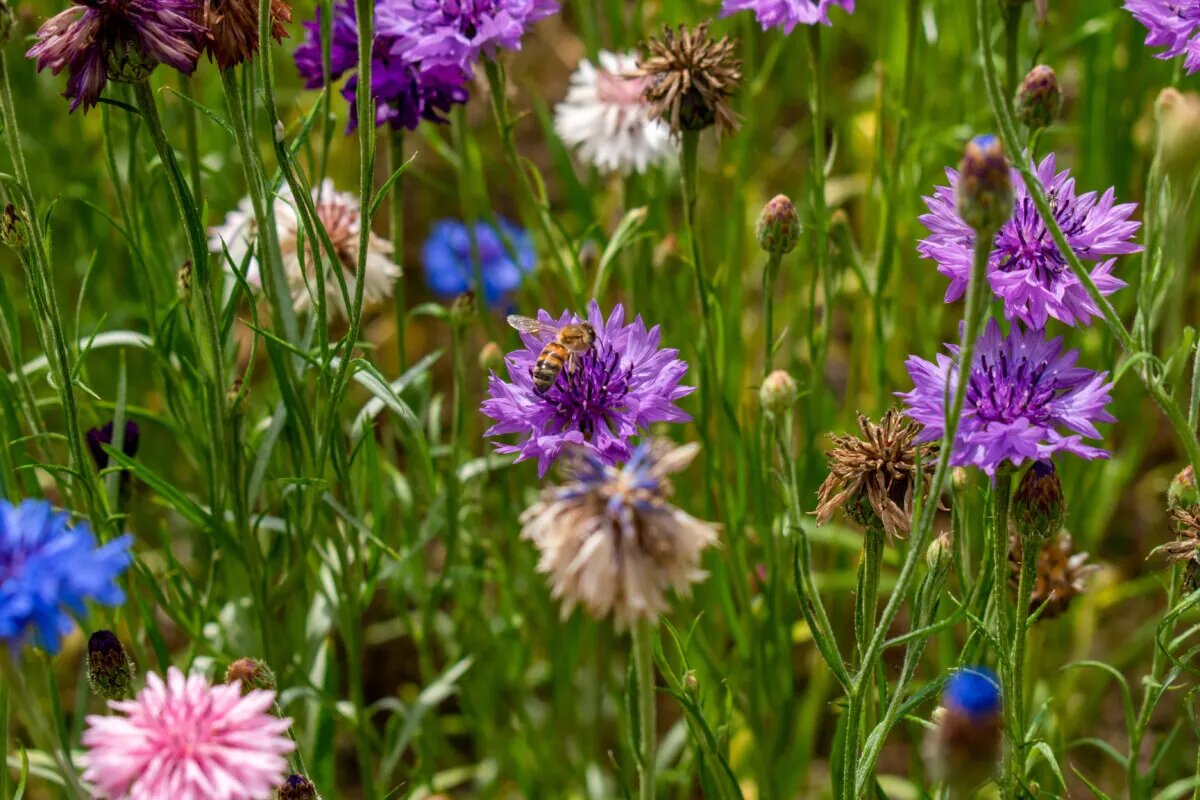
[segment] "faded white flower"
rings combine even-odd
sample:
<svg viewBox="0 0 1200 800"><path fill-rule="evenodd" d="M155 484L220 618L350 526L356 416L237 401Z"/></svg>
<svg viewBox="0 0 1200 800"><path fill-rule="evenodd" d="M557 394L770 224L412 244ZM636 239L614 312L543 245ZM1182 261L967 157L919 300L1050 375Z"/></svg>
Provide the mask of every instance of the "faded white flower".
<svg viewBox="0 0 1200 800"><path fill-rule="evenodd" d="M577 148L581 159L604 172L626 174L632 170L641 172L673 156L676 149L666 123L651 118L643 94L648 78L630 76L639 64L636 55L599 51L599 68L587 59L581 61L571 80L571 86L566 97L555 109L555 131L568 146Z"/></svg>
<svg viewBox="0 0 1200 800"><path fill-rule="evenodd" d="M301 312L314 308L317 285L314 271L315 253L321 255L321 263L328 263L328 250L305 235L295 198L286 186L276 198L273 210L283 264L295 310ZM359 258L359 238L362 218L357 197L350 193L337 191L331 179L326 179L311 191L317 217L329 239L345 280L350 298L354 298ZM256 258L250 254L257 232L250 201L244 198L235 211L229 213L222 225L210 229L210 249L217 253L228 252L229 260L239 268L246 263L246 280L255 288L261 288L261 273ZM364 308L391 297L395 282L403 270L392 261L393 243L373 233L369 236L364 289ZM347 308L335 274L327 273L325 277L326 302L331 316L347 317Z"/></svg>
<svg viewBox="0 0 1200 800"><path fill-rule="evenodd" d="M624 467L609 466L579 450L570 468L570 481L563 486L546 488L538 502L522 513L522 537L532 541L541 553L537 570L548 575L554 597L562 600L564 616L578 603L599 619L611 616L620 630L640 619L655 620L668 609L667 591L688 594L691 584L706 577L700 566L701 551L717 542L718 530L713 524L695 518L669 503L674 490L668 476L687 467L700 450L696 443L679 447L664 439L639 446Z"/></svg>

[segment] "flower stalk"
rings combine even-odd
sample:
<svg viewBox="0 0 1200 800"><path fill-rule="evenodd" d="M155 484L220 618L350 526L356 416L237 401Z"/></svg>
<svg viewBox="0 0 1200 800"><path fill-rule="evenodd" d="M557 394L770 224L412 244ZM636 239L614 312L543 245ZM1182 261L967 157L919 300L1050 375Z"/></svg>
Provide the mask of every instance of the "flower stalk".
<svg viewBox="0 0 1200 800"><path fill-rule="evenodd" d="M654 621L640 618L632 627L631 636L636 691L637 727L639 788L638 795L639 800L655 800L656 727L656 718L653 651L655 635Z"/></svg>

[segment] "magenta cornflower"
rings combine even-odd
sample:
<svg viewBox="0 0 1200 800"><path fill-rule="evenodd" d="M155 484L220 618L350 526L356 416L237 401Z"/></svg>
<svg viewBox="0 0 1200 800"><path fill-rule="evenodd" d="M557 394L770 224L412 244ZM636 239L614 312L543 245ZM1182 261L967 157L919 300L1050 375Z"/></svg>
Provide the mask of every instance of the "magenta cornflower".
<svg viewBox="0 0 1200 800"><path fill-rule="evenodd" d="M1116 421L1106 410L1112 386L1106 374L1075 366L1079 351L1063 351L1061 337L1046 339L1044 331L1023 329L1017 322L1005 337L996 321L991 319L977 345L973 363L968 374L964 406L950 462L956 466L976 466L992 477L1005 462L1018 467L1026 460L1047 460L1056 453L1070 453L1086 459L1108 458L1108 453L1082 441L1102 438L1095 424ZM915 386L910 392L897 394L909 405L906 414L924 427L917 441L928 442L943 438L947 391L952 395L960 377L959 347L947 344L949 355L938 354L935 364L912 355L905 364Z"/></svg>
<svg viewBox="0 0 1200 800"><path fill-rule="evenodd" d="M541 476L567 447L580 446L603 463L612 465L628 460L632 453L631 438L655 422L685 422L691 419L675 402L694 391L694 387L679 385L688 368L675 349L660 348L661 331L658 325L648 329L640 315L627 326L623 306L616 305L606 321L594 300L584 320L566 311L557 320L541 309L536 318L548 328L537 335L522 333L523 348L506 355L509 382L492 372L489 382L489 398L481 406L482 413L496 421L485 436L518 435L517 444L496 443L497 452L518 455L517 462L536 458ZM533 384L532 370L546 343L554 338L554 331L565 324L587 321L596 333L594 346L579 357L574 369L564 368L547 391L539 392Z"/></svg>
<svg viewBox="0 0 1200 800"><path fill-rule="evenodd" d="M71 111L82 105L86 110L96 105L107 80L130 82L144 79L157 63L163 63L189 75L193 72L200 54L198 43L207 31L194 20L197 5L191 0L77 0L75 4L45 22L37 33L37 42L25 55L36 60L38 71L49 67L55 76L65 68L70 72L64 97L71 99Z"/></svg>
<svg viewBox="0 0 1200 800"><path fill-rule="evenodd" d="M809 25L818 24L831 25L828 13L830 8L837 7L844 9L848 13L853 13L855 9L855 0L723 0L721 16L725 17L740 11L754 11L757 20L763 29L780 28L787 35L799 24Z"/></svg>
<svg viewBox="0 0 1200 800"><path fill-rule="evenodd" d="M996 233L988 268L988 281L995 295L1004 301L1006 318L1016 319L1033 328L1042 328L1050 317L1069 325L1086 324L1101 313L1078 278L1074 275L1043 222L1016 169L1012 177L1015 201L1012 215ZM1068 169L1057 173L1055 156L1050 154L1037 166L1036 175L1046 192L1055 217L1073 251L1082 261L1095 263L1090 274L1101 294L1108 296L1126 284L1111 274L1116 260L1101 258L1138 252L1143 248L1131 240L1141 223L1129 219L1137 204L1115 204L1114 189L1077 195ZM971 271L975 234L956 211L955 190L960 177L955 169L947 169L950 186L937 186L933 196L923 198L930 212L919 218L932 234L918 245L919 254L938 263L938 271L950 279L944 300L951 303L964 295Z"/></svg>
<svg viewBox="0 0 1200 800"><path fill-rule="evenodd" d="M88 751L84 780L95 786L99 797L126 800L262 800L270 797L289 769L285 755L295 748L287 734L291 721L271 713L276 699L273 691L253 690L244 695L238 683L213 686L202 676L187 676L172 666L165 682L155 673L147 673L147 686L131 701L110 701L109 706L120 714L88 717L83 742Z"/></svg>
<svg viewBox="0 0 1200 800"><path fill-rule="evenodd" d="M1147 47L1165 47L1156 56L1161 59L1170 59L1183 55L1185 68L1190 75L1200 70L1200 2L1196 0L1126 0L1125 6L1148 31L1145 41Z"/></svg>

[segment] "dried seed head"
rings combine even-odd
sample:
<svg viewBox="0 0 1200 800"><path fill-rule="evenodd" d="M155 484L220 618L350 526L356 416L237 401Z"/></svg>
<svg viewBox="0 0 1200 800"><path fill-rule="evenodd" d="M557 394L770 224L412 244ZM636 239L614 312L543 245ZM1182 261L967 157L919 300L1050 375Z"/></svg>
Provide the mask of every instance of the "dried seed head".
<svg viewBox="0 0 1200 800"><path fill-rule="evenodd" d="M111 630L98 630L91 635L88 642L88 654L87 677L89 685L95 694L106 699L115 700L124 699L130 695L136 671L135 665L126 652L117 636Z"/></svg>
<svg viewBox="0 0 1200 800"><path fill-rule="evenodd" d="M784 255L792 251L797 243L801 232L801 227L796 207L788 197L782 194L776 196L764 206L756 226L756 238L761 249L769 254Z"/></svg>
<svg viewBox="0 0 1200 800"><path fill-rule="evenodd" d="M233 67L251 58L256 54L259 44L259 8L257 0L203 0L196 8L197 22L206 29L207 36L203 48L222 70ZM285 24L291 20L291 7L283 0L272 0L271 5L272 36L280 42L288 36Z"/></svg>
<svg viewBox="0 0 1200 800"><path fill-rule="evenodd" d="M1052 461L1037 461L1027 470L1019 484L1013 499L1013 520L1019 534L1025 539L1045 540L1061 530L1065 513L1062 484Z"/></svg>
<svg viewBox="0 0 1200 800"><path fill-rule="evenodd" d="M866 527L880 527L890 536L904 538L909 532L915 494L918 490L926 494L936 464L936 445L916 442L921 427L893 407L877 425L860 413L857 421L862 436L831 435L833 445L828 453L829 473L819 490L816 514L819 524L826 524L839 509L857 523ZM921 463L919 478L916 462L919 453Z"/></svg>
<svg viewBox="0 0 1200 800"><path fill-rule="evenodd" d="M1096 565L1087 563L1088 553L1074 553L1072 537L1064 531L1042 548L1039 554L1035 581L1028 610L1030 615L1040 612L1039 621L1058 617L1067 610L1073 597L1086 591L1088 577L1100 568ZM1023 549L1020 537L1011 536L1009 549L1010 587L1015 593L1019 582ZM1030 541L1035 547L1037 541Z"/></svg>
<svg viewBox="0 0 1200 800"><path fill-rule="evenodd" d="M662 38L650 38L644 46L648 54L633 76L649 78L643 94L649 104L651 117L664 119L676 135L685 131L699 131L716 124L720 133L733 132L739 125L728 101L741 82L741 61L734 56L736 41L727 36L715 41L708 36L708 23L704 22L693 30L681 25L677 31L666 26Z"/></svg>
<svg viewBox="0 0 1200 800"><path fill-rule="evenodd" d="M798 395L798 388L796 382L785 370L775 370L765 378L760 388L760 400L762 407L768 414L779 415L788 411L795 402Z"/></svg>
<svg viewBox="0 0 1200 800"><path fill-rule="evenodd" d="M1011 216L1014 201L1010 167L1004 155L1003 146L997 137L989 134L975 137L967 144L959 169L959 179L956 186L957 209L961 218L978 233L990 235L996 232Z"/></svg>
<svg viewBox="0 0 1200 800"><path fill-rule="evenodd" d="M1046 65L1037 65L1026 75L1017 91L1014 106L1017 118L1031 130L1037 130L1047 127L1058 118L1062 105L1062 94L1056 74L1052 68Z"/></svg>
<svg viewBox="0 0 1200 800"><path fill-rule="evenodd" d="M1185 585L1189 592L1197 588L1200 575L1200 505L1177 505L1170 509L1170 527L1175 539L1158 548L1165 553L1169 562L1184 562L1188 568L1185 577Z"/></svg>
<svg viewBox="0 0 1200 800"><path fill-rule="evenodd" d="M230 663L225 676L225 683L230 684L240 681L242 693L246 694L253 690L276 690L276 679L272 670L263 662L249 658L242 658Z"/></svg>
<svg viewBox="0 0 1200 800"><path fill-rule="evenodd" d="M1200 495L1197 491L1197 485L1192 465L1188 465L1173 478L1168 491L1168 509L1172 510L1181 507L1189 507L1200 503Z"/></svg>
<svg viewBox="0 0 1200 800"><path fill-rule="evenodd" d="M275 794L276 800L320 800L315 785L306 777L297 773L293 773L288 775L283 784L277 787Z"/></svg>

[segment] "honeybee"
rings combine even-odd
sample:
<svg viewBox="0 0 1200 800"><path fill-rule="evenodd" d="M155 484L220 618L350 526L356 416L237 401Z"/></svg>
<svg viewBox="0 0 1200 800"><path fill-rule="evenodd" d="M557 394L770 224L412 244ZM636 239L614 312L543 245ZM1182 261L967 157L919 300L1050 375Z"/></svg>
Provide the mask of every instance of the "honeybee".
<svg viewBox="0 0 1200 800"><path fill-rule="evenodd" d="M512 328L544 339L545 333L553 336L545 344L532 369L531 374L535 390L539 393L545 393L551 388L564 368L570 373L577 367L578 359L595 345L596 332L589 323L573 323L561 326L518 315L509 315L506 320Z"/></svg>

